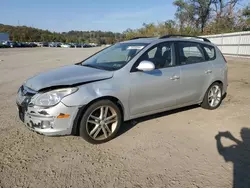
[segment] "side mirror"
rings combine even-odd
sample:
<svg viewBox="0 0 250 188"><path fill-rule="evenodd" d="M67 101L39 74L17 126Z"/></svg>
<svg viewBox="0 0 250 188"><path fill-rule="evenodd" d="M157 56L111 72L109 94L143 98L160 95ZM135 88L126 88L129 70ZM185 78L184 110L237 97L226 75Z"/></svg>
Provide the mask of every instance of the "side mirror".
<svg viewBox="0 0 250 188"><path fill-rule="evenodd" d="M143 60L145 61L141 61L139 65L138 64L137 69L143 71L143 72L150 71L154 70L155 68L154 62L153 64L151 61L149 61Z"/></svg>

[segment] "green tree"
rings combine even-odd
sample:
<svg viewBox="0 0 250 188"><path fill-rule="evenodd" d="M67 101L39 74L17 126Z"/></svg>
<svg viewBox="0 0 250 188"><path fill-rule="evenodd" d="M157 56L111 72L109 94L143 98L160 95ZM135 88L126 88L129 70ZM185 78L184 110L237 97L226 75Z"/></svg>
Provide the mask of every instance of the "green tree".
<svg viewBox="0 0 250 188"><path fill-rule="evenodd" d="M250 4L244 9L243 10L243 14L242 14L245 20L245 25L244 30L250 30Z"/></svg>

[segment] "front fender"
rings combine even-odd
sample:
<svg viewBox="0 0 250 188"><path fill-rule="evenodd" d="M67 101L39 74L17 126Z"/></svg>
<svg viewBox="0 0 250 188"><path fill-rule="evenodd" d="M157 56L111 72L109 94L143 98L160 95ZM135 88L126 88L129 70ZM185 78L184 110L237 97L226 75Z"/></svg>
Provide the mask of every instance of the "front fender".
<svg viewBox="0 0 250 188"><path fill-rule="evenodd" d="M124 86L126 82L114 82L114 80L110 79L109 80L105 80L86 84L79 86L79 90L71 95L68 96L62 99L62 102L67 106L83 106L88 104L92 101L105 96L114 97L118 99L122 104L124 108L124 120L127 120L129 116L128 100L129 92L129 87Z"/></svg>

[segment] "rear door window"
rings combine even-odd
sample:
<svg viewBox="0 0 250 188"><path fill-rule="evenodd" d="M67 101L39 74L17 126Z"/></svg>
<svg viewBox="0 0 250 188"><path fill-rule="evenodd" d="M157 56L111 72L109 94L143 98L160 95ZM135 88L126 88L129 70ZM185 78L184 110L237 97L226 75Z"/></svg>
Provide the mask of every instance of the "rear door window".
<svg viewBox="0 0 250 188"><path fill-rule="evenodd" d="M181 65L197 63L203 62L205 61L205 57L201 48L198 43L190 42L179 42L178 45L179 60Z"/></svg>

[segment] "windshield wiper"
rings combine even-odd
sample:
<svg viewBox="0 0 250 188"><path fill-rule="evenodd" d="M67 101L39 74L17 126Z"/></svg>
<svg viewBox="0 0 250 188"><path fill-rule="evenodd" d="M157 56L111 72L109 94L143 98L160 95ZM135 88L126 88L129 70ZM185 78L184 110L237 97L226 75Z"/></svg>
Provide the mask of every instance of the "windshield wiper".
<svg viewBox="0 0 250 188"><path fill-rule="evenodd" d="M89 64L81 64L79 65L84 66L98 69L103 69L101 67Z"/></svg>
<svg viewBox="0 0 250 188"><path fill-rule="evenodd" d="M81 64L79 65L84 66L94 68L103 70L112 71L116 70L116 68L110 67L98 66L90 64Z"/></svg>

